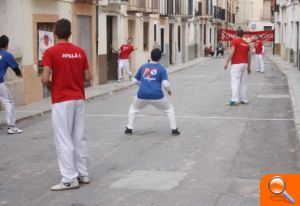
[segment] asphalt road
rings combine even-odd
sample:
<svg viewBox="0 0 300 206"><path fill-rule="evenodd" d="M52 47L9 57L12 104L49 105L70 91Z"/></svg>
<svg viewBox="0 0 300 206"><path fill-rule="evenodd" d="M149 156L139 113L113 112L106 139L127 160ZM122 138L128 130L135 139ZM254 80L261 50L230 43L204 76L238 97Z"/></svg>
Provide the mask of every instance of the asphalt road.
<svg viewBox="0 0 300 206"><path fill-rule="evenodd" d="M234 107L224 106L230 99L229 71L223 71L223 59L218 59L172 74L170 78L174 95L170 98L174 105L182 135L178 137L172 137L168 128L167 117L150 107L143 111L137 120L136 130L133 136L127 136L123 134L127 120L128 109L136 91L135 87L91 100L87 104L86 119L89 142L91 185L82 186L79 190L60 192L50 192L49 188L60 180L54 145L50 115L21 122L19 126L25 131L22 135L8 136L5 129L0 130L0 205L13 206L178 206L259 206L259 180L266 173L294 173L299 171L296 130L286 78L266 60L266 74L254 72L249 81L249 105Z"/></svg>

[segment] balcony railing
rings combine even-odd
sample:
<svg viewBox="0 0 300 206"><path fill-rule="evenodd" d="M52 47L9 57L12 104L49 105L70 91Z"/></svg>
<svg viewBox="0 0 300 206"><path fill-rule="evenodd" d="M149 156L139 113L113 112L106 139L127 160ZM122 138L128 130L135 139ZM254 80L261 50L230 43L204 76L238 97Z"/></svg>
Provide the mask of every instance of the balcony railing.
<svg viewBox="0 0 300 206"><path fill-rule="evenodd" d="M128 0L108 0L106 1L110 4L124 4L128 2Z"/></svg>
<svg viewBox="0 0 300 206"><path fill-rule="evenodd" d="M129 0L128 3L128 12L147 13L159 13L159 0Z"/></svg>

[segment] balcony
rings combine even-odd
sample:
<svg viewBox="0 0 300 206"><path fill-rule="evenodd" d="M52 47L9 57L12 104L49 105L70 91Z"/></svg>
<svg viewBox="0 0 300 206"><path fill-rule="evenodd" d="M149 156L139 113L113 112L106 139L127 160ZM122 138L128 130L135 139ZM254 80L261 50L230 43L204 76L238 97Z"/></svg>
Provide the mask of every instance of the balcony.
<svg viewBox="0 0 300 206"><path fill-rule="evenodd" d="M107 0L107 3L110 4L124 4L128 3L128 0Z"/></svg>
<svg viewBox="0 0 300 206"><path fill-rule="evenodd" d="M139 13L154 13L158 14L159 12L159 0L129 0L128 3L128 12Z"/></svg>

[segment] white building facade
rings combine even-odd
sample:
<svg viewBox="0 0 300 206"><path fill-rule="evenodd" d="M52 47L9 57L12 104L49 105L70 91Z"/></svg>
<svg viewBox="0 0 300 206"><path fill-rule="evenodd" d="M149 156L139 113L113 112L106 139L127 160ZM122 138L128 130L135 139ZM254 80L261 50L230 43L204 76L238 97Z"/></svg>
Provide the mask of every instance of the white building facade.
<svg viewBox="0 0 300 206"><path fill-rule="evenodd" d="M274 5L275 19L275 53L279 54L282 58L294 64L294 66L300 68L300 25L299 27L300 21L300 4L299 0L277 0L275 6Z"/></svg>

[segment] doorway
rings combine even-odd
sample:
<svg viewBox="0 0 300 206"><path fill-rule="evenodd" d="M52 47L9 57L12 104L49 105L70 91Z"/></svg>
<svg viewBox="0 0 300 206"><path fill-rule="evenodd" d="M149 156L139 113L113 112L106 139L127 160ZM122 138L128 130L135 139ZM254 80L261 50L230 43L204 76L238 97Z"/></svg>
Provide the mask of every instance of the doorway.
<svg viewBox="0 0 300 206"><path fill-rule="evenodd" d="M114 53L113 50L118 50L118 48L114 48L114 23L115 17L111 16L107 16L107 80L116 80L118 77L117 71L118 65L118 55L115 51Z"/></svg>
<svg viewBox="0 0 300 206"><path fill-rule="evenodd" d="M171 65L174 64L173 59L173 40L174 28L173 24L169 24L169 51L170 49L169 54L169 61Z"/></svg>
<svg viewBox="0 0 300 206"><path fill-rule="evenodd" d="M86 54L88 61L91 66L92 63L92 46L91 42L92 34L92 26L91 28L92 17L90 16L77 16L77 45L82 48L83 48ZM90 86L90 82L86 82L85 84L85 88L86 87Z"/></svg>

